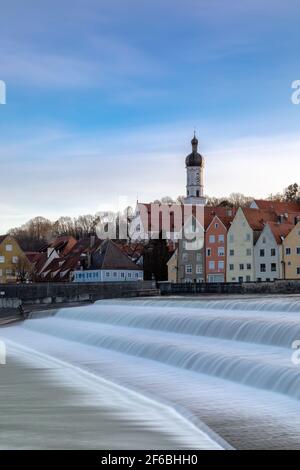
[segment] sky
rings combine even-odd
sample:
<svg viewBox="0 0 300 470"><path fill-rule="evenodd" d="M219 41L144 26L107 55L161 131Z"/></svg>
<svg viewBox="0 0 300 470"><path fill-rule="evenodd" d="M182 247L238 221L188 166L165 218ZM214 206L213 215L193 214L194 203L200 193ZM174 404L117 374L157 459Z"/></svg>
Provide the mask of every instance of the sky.
<svg viewBox="0 0 300 470"><path fill-rule="evenodd" d="M0 79L6 83L6 105L0 105L0 233L19 225L36 216L44 216L54 220L61 216L75 216L135 204L136 200L147 202L165 196L175 197L186 193L185 157L191 151L190 142L195 128L199 141L199 149L205 159L205 194L212 196L226 196L235 191L259 198L281 191L288 185L299 180L300 128L300 106L292 103L292 81L300 79L299 40L300 3L296 0L244 0L240 2L233 0L72 0L1 0L0 57Z"/></svg>

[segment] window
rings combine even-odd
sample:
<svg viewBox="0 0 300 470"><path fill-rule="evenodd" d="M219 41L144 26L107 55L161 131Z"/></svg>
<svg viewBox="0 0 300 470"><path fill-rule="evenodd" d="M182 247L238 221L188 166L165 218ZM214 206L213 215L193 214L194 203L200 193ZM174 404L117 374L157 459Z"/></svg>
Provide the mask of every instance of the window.
<svg viewBox="0 0 300 470"><path fill-rule="evenodd" d="M246 282L251 282L251 278L248 274L246 277Z"/></svg>
<svg viewBox="0 0 300 470"><path fill-rule="evenodd" d="M125 273L123 272L121 272L120 275L121 278L124 278L125 277Z"/></svg>
<svg viewBox="0 0 300 470"><path fill-rule="evenodd" d="M219 247L218 250L218 256L221 257L225 256L225 251L224 247Z"/></svg>
<svg viewBox="0 0 300 470"><path fill-rule="evenodd" d="M209 270L214 270L215 268L215 262L213 261L209 261Z"/></svg>
<svg viewBox="0 0 300 470"><path fill-rule="evenodd" d="M263 237L262 242L264 244L266 244L266 237Z"/></svg>
<svg viewBox="0 0 300 470"><path fill-rule="evenodd" d="M186 274L192 274L192 265L186 265L185 268Z"/></svg>
<svg viewBox="0 0 300 470"><path fill-rule="evenodd" d="M234 270L234 264L230 264L229 266L229 270L232 271Z"/></svg>
<svg viewBox="0 0 300 470"><path fill-rule="evenodd" d="M272 258L274 256L276 256L276 249L274 248L272 249L271 250L271 254Z"/></svg>
<svg viewBox="0 0 300 470"><path fill-rule="evenodd" d="M244 270L244 264L240 264L239 267L240 270Z"/></svg>
<svg viewBox="0 0 300 470"><path fill-rule="evenodd" d="M246 252L246 256L251 256L252 254L252 250L251 249L247 249Z"/></svg>
<svg viewBox="0 0 300 470"><path fill-rule="evenodd" d="M266 264L260 264L260 272L266 272Z"/></svg>
<svg viewBox="0 0 300 470"><path fill-rule="evenodd" d="M211 255L211 250L209 247L207 250L207 256L210 257Z"/></svg>
<svg viewBox="0 0 300 470"><path fill-rule="evenodd" d="M286 255L291 255L291 248L286 248Z"/></svg>
<svg viewBox="0 0 300 470"><path fill-rule="evenodd" d="M300 247L297 247L296 250L297 255L300 255Z"/></svg>
<svg viewBox="0 0 300 470"><path fill-rule="evenodd" d="M108 272L106 272L105 275L106 277L110 277L110 273Z"/></svg>
<svg viewBox="0 0 300 470"><path fill-rule="evenodd" d="M232 243L234 242L234 236L235 235L231 234L229 236L229 242Z"/></svg>
<svg viewBox="0 0 300 470"><path fill-rule="evenodd" d="M220 270L224 270L224 261L218 261L218 269Z"/></svg>
<svg viewBox="0 0 300 470"><path fill-rule="evenodd" d="M216 222L214 226L216 227L214 228L216 228L220 227L219 226L218 222L217 224Z"/></svg>
<svg viewBox="0 0 300 470"><path fill-rule="evenodd" d="M251 236L248 232L246 235L246 241L251 241Z"/></svg>
<svg viewBox="0 0 300 470"><path fill-rule="evenodd" d="M234 256L234 249L231 249L229 254L231 255L229 256Z"/></svg>
<svg viewBox="0 0 300 470"><path fill-rule="evenodd" d="M297 275L300 275L300 267L297 267Z"/></svg>
<svg viewBox="0 0 300 470"><path fill-rule="evenodd" d="M225 239L224 234L223 236L222 234L218 236L218 239L220 243L224 243Z"/></svg>
<svg viewBox="0 0 300 470"><path fill-rule="evenodd" d="M128 278L131 278L132 277L132 273L128 273Z"/></svg>
<svg viewBox="0 0 300 470"><path fill-rule="evenodd" d="M202 261L202 253L197 253L196 258L198 262L201 261Z"/></svg>
<svg viewBox="0 0 300 470"><path fill-rule="evenodd" d="M202 265L196 265L196 274L203 274L203 269Z"/></svg>
<svg viewBox="0 0 300 470"><path fill-rule="evenodd" d="M265 250L264 249L260 249L260 257L264 257L265 255Z"/></svg>
<svg viewBox="0 0 300 470"><path fill-rule="evenodd" d="M5 263L5 256L0 256L0 263L3 263L1 264Z"/></svg>
<svg viewBox="0 0 300 470"><path fill-rule="evenodd" d="M115 277L117 277L118 273L116 272L114 272L113 275Z"/></svg>
<svg viewBox="0 0 300 470"><path fill-rule="evenodd" d="M139 274L137 273L135 273L135 277L138 278L139 276Z"/></svg>
<svg viewBox="0 0 300 470"><path fill-rule="evenodd" d="M251 270L252 268L252 266L249 262L247 265L247 270Z"/></svg>
<svg viewBox="0 0 300 470"><path fill-rule="evenodd" d="M209 238L209 243L215 243L215 235L210 235Z"/></svg>
<svg viewBox="0 0 300 470"><path fill-rule="evenodd" d="M3 271L4 270L0 269L0 277L4 276L3 275Z"/></svg>
<svg viewBox="0 0 300 470"><path fill-rule="evenodd" d="M271 270L272 272L276 272L277 268L277 267L276 263L272 263L271 266Z"/></svg>
<svg viewBox="0 0 300 470"><path fill-rule="evenodd" d="M242 283L244 279L243 280L243 276L240 276L239 279L239 283Z"/></svg>
<svg viewBox="0 0 300 470"><path fill-rule="evenodd" d="M12 245L11 244L7 244L6 246L6 250L7 252L11 252L13 249Z"/></svg>
<svg viewBox="0 0 300 470"><path fill-rule="evenodd" d="M19 260L18 256L13 256L12 258L12 262L13 264L17 264L19 261Z"/></svg>

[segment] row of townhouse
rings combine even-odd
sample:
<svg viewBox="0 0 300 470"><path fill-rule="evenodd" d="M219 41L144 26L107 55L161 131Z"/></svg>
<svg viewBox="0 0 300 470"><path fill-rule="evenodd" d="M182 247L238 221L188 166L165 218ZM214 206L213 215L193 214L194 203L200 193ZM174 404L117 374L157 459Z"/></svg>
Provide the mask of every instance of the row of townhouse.
<svg viewBox="0 0 300 470"><path fill-rule="evenodd" d="M168 263L168 281L173 282L238 282L271 281L279 279L300 279L300 204L255 200L249 208L241 208L237 210L220 207L204 207L204 247L200 250L190 251L184 249L185 241L178 240L177 248Z"/></svg>
<svg viewBox="0 0 300 470"><path fill-rule="evenodd" d="M127 254L126 247L121 247L111 240L100 240L93 236L78 241L72 237L68 236L64 237L59 237L44 246L36 256L34 260L34 280L37 282L69 282L84 283L140 281L143 280L143 270L138 256L139 250L130 249L130 255Z"/></svg>
<svg viewBox="0 0 300 470"><path fill-rule="evenodd" d="M203 217L199 221L199 228L203 233L203 241L201 249L185 249L186 243L184 238L178 240L177 247L168 263L168 280L171 282L226 282L227 260L227 233L231 223L236 213L235 208L223 207L204 207Z"/></svg>
<svg viewBox="0 0 300 470"><path fill-rule="evenodd" d="M284 203L276 203L268 201L254 201L251 208L245 209L239 209L228 231L227 256L227 282L235 282L272 281L279 279L300 279L300 205Z"/></svg>

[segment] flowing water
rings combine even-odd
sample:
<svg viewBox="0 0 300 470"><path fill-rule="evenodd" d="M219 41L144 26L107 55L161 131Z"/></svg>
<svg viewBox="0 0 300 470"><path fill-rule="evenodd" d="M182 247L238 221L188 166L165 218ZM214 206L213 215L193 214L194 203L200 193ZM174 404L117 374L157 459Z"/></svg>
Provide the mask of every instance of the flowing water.
<svg viewBox="0 0 300 470"><path fill-rule="evenodd" d="M79 367L84 370L136 391L142 395L164 404L169 405L200 429L209 429L230 445L236 448L300 448L300 366L292 362L292 343L300 338L300 298L268 298L260 300L201 300L173 298L145 300L104 300L88 306L59 310L55 316L28 320L21 326L15 326L1 331L1 337Z"/></svg>

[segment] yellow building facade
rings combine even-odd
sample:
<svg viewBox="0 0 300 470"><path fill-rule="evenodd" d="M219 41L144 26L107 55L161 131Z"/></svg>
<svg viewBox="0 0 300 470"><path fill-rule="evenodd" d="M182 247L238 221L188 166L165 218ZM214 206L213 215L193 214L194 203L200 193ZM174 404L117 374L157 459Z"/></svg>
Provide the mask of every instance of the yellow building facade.
<svg viewBox="0 0 300 470"><path fill-rule="evenodd" d="M300 221L288 235L283 242L283 247L284 279L300 279Z"/></svg>
<svg viewBox="0 0 300 470"><path fill-rule="evenodd" d="M0 236L0 283L7 283L16 282L19 276L19 274L30 271L30 263L27 258L25 254L20 247L17 241L12 237L8 235Z"/></svg>
<svg viewBox="0 0 300 470"><path fill-rule="evenodd" d="M178 282L178 250L176 250L170 259L167 264L168 268L168 282L170 282L174 283Z"/></svg>
<svg viewBox="0 0 300 470"><path fill-rule="evenodd" d="M228 231L227 242L227 282L249 282L255 280L254 267L254 257L253 253L254 241L254 234L252 229L248 222L242 209L240 207Z"/></svg>

